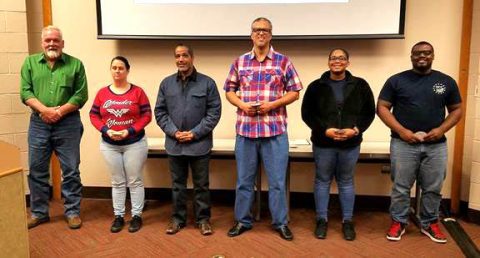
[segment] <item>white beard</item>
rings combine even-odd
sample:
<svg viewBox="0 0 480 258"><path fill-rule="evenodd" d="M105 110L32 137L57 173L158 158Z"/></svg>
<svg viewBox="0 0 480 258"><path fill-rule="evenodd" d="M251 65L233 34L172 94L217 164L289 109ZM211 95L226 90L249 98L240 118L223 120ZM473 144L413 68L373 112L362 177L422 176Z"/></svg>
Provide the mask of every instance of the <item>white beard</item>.
<svg viewBox="0 0 480 258"><path fill-rule="evenodd" d="M55 50L47 50L45 54L46 54L46 56L50 59L57 59L60 55L59 51Z"/></svg>

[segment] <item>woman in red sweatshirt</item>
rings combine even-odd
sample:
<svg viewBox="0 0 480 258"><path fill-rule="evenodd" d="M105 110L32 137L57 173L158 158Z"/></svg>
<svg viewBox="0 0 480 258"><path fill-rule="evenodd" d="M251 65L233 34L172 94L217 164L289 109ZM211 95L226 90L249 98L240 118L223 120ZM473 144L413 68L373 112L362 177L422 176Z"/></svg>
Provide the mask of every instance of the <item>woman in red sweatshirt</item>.
<svg viewBox="0 0 480 258"><path fill-rule="evenodd" d="M132 218L129 225L129 232L136 232L142 227L142 213L144 201L144 188L142 171L144 163L147 157L148 149L144 128L151 120L152 115L149 100L142 88L127 81L130 65L126 57L118 56L111 60L110 70L113 81L110 85L103 87L98 91L90 112L90 121L102 134L100 149L111 171L112 193L113 206L115 218L110 229L112 233L121 231L125 223L124 217L125 213L126 187L130 189Z"/></svg>

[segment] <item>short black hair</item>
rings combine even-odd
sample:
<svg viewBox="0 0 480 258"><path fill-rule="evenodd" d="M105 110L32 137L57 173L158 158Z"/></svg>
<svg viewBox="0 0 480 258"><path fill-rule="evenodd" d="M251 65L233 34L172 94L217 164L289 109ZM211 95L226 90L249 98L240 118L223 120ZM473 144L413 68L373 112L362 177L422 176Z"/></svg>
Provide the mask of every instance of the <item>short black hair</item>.
<svg viewBox="0 0 480 258"><path fill-rule="evenodd" d="M422 41L418 42L412 46L411 50L411 54L413 52L414 48L420 45L427 45L431 47L432 51L433 52L434 52L434 48L432 44L426 41Z"/></svg>
<svg viewBox="0 0 480 258"><path fill-rule="evenodd" d="M194 53L193 48L189 45L183 43L179 43L175 46L174 50L174 54L175 56L175 52L178 47L182 47L187 48L187 50L189 54L192 58L194 57Z"/></svg>
<svg viewBox="0 0 480 258"><path fill-rule="evenodd" d="M127 59L128 58L126 58L123 56L118 56L114 57L111 61L111 64L109 65L112 65L113 61L118 60L124 63L125 66L127 71L131 70L130 69L130 65Z"/></svg>
<svg viewBox="0 0 480 258"><path fill-rule="evenodd" d="M346 50L342 48L333 48L330 52L328 56L328 58L330 58L334 51L339 50L343 52L346 56L347 60L349 60L349 52Z"/></svg>

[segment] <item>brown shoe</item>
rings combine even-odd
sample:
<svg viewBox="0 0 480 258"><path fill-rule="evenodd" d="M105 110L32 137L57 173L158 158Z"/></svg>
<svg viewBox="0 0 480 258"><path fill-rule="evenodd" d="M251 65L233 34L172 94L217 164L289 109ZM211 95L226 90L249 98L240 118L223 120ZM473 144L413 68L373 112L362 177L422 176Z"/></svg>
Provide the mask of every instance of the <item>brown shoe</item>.
<svg viewBox="0 0 480 258"><path fill-rule="evenodd" d="M208 221L204 222L199 223L198 228L199 226L200 232L201 234L205 236L210 235L214 232L213 231L211 225Z"/></svg>
<svg viewBox="0 0 480 258"><path fill-rule="evenodd" d="M81 218L77 215L74 215L70 217L67 217L67 222L70 229L79 229L81 227L82 223L82 222Z"/></svg>
<svg viewBox="0 0 480 258"><path fill-rule="evenodd" d="M177 233L186 225L177 222L174 220L172 220L168 225L166 231L167 234L171 234L172 235Z"/></svg>
<svg viewBox="0 0 480 258"><path fill-rule="evenodd" d="M33 228L43 223L50 221L50 219L49 217L45 217L41 218L40 218L33 217L29 218L27 222L28 228L29 229Z"/></svg>

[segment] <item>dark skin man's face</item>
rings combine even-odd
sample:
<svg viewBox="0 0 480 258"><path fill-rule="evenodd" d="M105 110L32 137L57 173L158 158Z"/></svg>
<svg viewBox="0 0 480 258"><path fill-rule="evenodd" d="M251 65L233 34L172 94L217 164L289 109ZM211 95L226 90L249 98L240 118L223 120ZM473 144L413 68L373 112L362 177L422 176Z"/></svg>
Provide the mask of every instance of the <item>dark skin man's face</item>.
<svg viewBox="0 0 480 258"><path fill-rule="evenodd" d="M412 50L411 55L411 60L414 71L418 72L419 73L428 73L431 71L432 63L434 59L434 54L433 50L431 46L427 44L416 45Z"/></svg>

